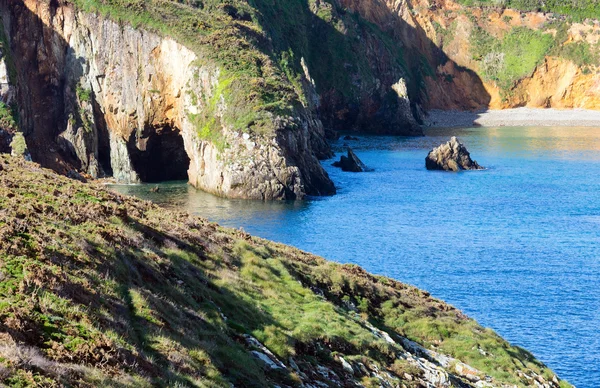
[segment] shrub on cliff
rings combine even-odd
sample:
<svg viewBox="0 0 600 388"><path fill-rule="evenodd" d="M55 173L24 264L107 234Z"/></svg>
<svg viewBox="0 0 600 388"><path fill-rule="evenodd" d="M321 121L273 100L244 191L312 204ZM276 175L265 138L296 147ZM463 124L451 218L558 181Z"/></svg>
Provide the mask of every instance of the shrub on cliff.
<svg viewBox="0 0 600 388"><path fill-rule="evenodd" d="M515 9L525 11L535 11L555 13L568 17L575 21L581 21L587 18L596 19L600 19L600 3L596 0L505 0L458 0L459 3L468 6L495 6Z"/></svg>
<svg viewBox="0 0 600 388"><path fill-rule="evenodd" d="M474 58L480 61L482 76L489 81L496 81L502 89L507 90L518 80L532 73L543 60L555 43L553 37L549 34L522 27L513 28L501 39L496 38L480 27L475 27L471 39L471 48Z"/></svg>

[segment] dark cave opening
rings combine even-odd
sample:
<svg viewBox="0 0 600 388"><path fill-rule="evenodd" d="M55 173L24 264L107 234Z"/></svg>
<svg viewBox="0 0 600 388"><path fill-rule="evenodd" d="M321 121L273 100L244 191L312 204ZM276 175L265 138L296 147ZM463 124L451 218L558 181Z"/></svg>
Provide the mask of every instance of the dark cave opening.
<svg viewBox="0 0 600 388"><path fill-rule="evenodd" d="M128 145L132 166L142 182L149 183L155 183L163 181L184 180L188 179L188 171L190 160L185 150L183 139L178 129L168 126L158 127L146 128L142 137L136 143L136 134L133 132Z"/></svg>

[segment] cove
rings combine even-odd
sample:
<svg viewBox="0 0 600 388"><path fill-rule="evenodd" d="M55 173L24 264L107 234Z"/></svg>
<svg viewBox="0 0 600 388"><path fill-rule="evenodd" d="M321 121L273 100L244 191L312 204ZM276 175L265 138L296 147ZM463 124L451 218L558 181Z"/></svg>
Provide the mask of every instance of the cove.
<svg viewBox="0 0 600 388"><path fill-rule="evenodd" d="M222 199L199 191L183 182L161 183L159 193L150 192L151 185L112 186L118 191L151 200L162 205L191 212L226 226L241 228L252 234L295 246L335 261L359 264L368 271L392 277L429 291L435 296L456 306L485 326L491 327L510 342L527 348L561 376L580 388L600 386L600 192L600 128L503 127L487 128L427 130L427 137L360 137L359 141L339 141L333 145L337 156L322 163L339 190L337 195L292 202L265 202ZM424 159L430 149L449 139L453 135L457 135L485 170L456 173L426 171ZM330 166L345 151L344 143L349 144L366 165L375 170L368 173L347 173Z"/></svg>

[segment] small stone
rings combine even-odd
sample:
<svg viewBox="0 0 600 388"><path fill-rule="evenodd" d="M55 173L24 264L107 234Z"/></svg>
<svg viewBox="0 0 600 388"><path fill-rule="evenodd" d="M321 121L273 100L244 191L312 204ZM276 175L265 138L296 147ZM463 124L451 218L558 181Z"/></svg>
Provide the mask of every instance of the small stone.
<svg viewBox="0 0 600 388"><path fill-rule="evenodd" d="M345 371L351 374L354 374L354 371L352 367L343 357L339 357L343 368Z"/></svg>

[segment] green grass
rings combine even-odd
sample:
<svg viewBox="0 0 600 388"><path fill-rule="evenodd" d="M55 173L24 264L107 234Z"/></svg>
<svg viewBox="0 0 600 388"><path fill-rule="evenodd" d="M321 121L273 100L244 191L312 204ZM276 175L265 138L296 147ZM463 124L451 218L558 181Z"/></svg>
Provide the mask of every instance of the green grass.
<svg viewBox="0 0 600 388"><path fill-rule="evenodd" d="M24 155L28 152L27 149L27 145L24 137L22 133L17 131L14 135L10 145L13 154L16 155Z"/></svg>
<svg viewBox="0 0 600 388"><path fill-rule="evenodd" d="M598 65L600 62L599 45L593 46L586 42L575 42L566 44L556 47L552 54L571 61L580 67L585 68Z"/></svg>
<svg viewBox="0 0 600 388"><path fill-rule="evenodd" d="M497 39L480 27L476 27L471 37L471 48L474 59L480 61L482 78L489 81L495 81L502 90L509 90L519 80L532 74L535 69L551 51L555 44L552 35L522 27L513 28L501 39ZM490 57L495 54L500 56L493 66L486 66Z"/></svg>
<svg viewBox="0 0 600 388"><path fill-rule="evenodd" d="M12 386L52 385L77 386L194 386L203 387L299 385L302 377L291 368L282 371L263 369L250 352L257 349L245 343L244 335L253 335L288 366L291 358L312 379L320 379L317 366L325 366L344 376L339 357L372 371L351 377L368 385L377 383L369 374L378 370L391 385L400 384L404 373L419 374L413 364L397 361L408 356L403 348L377 337L368 327L367 321L399 340L401 335L470 363L501 383L527 386L517 375L521 372L554 375L531 356L425 292L387 278L370 275L357 266L336 264L287 246L252 237L240 231L224 228L187 214L165 210L147 202L121 196L95 184L85 184L62 177L17 158L0 156L0 203L5 210L0 215L0 341L10 347L0 349L0 383ZM9 349L29 349L26 358L18 358ZM416 380L403 380L407 386L415 386Z"/></svg>
<svg viewBox="0 0 600 388"><path fill-rule="evenodd" d="M4 102L0 101L0 128L9 130L13 131L18 129L18 121L16 117L15 110L11 107L6 105Z"/></svg>
<svg viewBox="0 0 600 388"><path fill-rule="evenodd" d="M491 6L496 7L500 6L525 11L534 11L555 13L561 15L566 16L575 21L581 21L588 18L593 19L600 19L600 3L596 0L504 0L458 0L458 3L468 6Z"/></svg>

